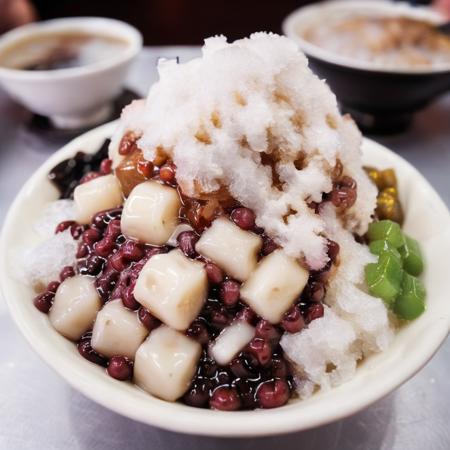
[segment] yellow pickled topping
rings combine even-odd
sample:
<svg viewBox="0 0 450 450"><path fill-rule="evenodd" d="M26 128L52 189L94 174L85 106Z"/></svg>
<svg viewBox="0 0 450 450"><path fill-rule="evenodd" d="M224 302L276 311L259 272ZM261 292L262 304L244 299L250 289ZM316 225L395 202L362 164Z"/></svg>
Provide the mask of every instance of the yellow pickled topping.
<svg viewBox="0 0 450 450"><path fill-rule="evenodd" d="M377 206L376 211L377 215L380 220L385 220L385 219L394 221L402 225L404 217L402 207L398 197L398 193L396 188L392 187L389 187L382 190L379 194L377 198Z"/></svg>
<svg viewBox="0 0 450 450"><path fill-rule="evenodd" d="M376 214L380 220L388 219L401 224L403 223L404 216L401 204L399 199L397 185L397 179L394 169L390 168L382 170L379 170L373 167L364 167L365 171L378 188L378 192Z"/></svg>
<svg viewBox="0 0 450 450"><path fill-rule="evenodd" d="M380 172L378 169L371 167L364 167L365 170L369 177L375 184L379 190L381 189L380 184L381 186L381 179Z"/></svg>
<svg viewBox="0 0 450 450"><path fill-rule="evenodd" d="M381 181L381 187L378 189L393 188L397 188L397 180L395 172L392 168L391 168L380 171L380 173L379 173Z"/></svg>

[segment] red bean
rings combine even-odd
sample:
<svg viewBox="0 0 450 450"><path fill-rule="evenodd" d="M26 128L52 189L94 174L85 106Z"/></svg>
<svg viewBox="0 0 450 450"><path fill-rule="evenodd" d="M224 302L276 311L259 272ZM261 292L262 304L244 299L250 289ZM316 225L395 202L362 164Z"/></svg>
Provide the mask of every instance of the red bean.
<svg viewBox="0 0 450 450"><path fill-rule="evenodd" d="M197 341L202 345L207 345L210 339L210 337L208 331L206 327L201 321L197 320L190 325L190 326L186 332L187 336L191 337Z"/></svg>
<svg viewBox="0 0 450 450"><path fill-rule="evenodd" d="M177 241L180 249L188 258L194 258L198 255L195 249L195 245L199 239L198 235L192 231L182 231L177 237Z"/></svg>
<svg viewBox="0 0 450 450"><path fill-rule="evenodd" d="M56 293L57 290L60 284L61 283L57 281L53 281L49 283L47 287L47 291L54 293Z"/></svg>
<svg viewBox="0 0 450 450"><path fill-rule="evenodd" d="M91 222L92 226L96 227L98 229L104 229L107 227L108 221L108 215L109 211L100 211L93 216Z"/></svg>
<svg viewBox="0 0 450 450"><path fill-rule="evenodd" d="M247 347L248 352L254 356L255 356L258 362L262 366L266 366L271 360L272 354L272 350L271 346L267 340L255 337L249 344Z"/></svg>
<svg viewBox="0 0 450 450"><path fill-rule="evenodd" d="M120 272L124 271L131 262L141 260L145 255L145 251L139 243L130 240L120 247L117 252L112 255L109 260L112 267L116 270Z"/></svg>
<svg viewBox="0 0 450 450"><path fill-rule="evenodd" d="M91 337L89 333L82 337L77 346L80 355L89 361L96 364L106 367L108 363L108 360L100 355L92 349L91 342Z"/></svg>
<svg viewBox="0 0 450 450"><path fill-rule="evenodd" d="M141 305L139 304L135 298L133 293L135 285L135 282L123 290L121 299L124 306L129 309L134 310L135 310L139 309Z"/></svg>
<svg viewBox="0 0 450 450"><path fill-rule="evenodd" d="M319 303L314 303L308 307L306 314L306 322L309 323L315 319L323 317L324 313L324 308L323 304Z"/></svg>
<svg viewBox="0 0 450 450"><path fill-rule="evenodd" d="M290 395L289 385L285 382L287 381L279 380L265 382L260 385L257 391L256 396L260 406L265 409L279 407L287 403L289 399Z"/></svg>
<svg viewBox="0 0 450 450"><path fill-rule="evenodd" d="M255 221L256 217L253 211L248 208L242 207L233 210L230 217L235 223L237 225L242 229L247 230L252 230L255 226Z"/></svg>
<svg viewBox="0 0 450 450"><path fill-rule="evenodd" d="M139 159L137 166L138 172L139 172L147 179L152 177L153 173L154 166L152 162L147 160Z"/></svg>
<svg viewBox="0 0 450 450"><path fill-rule="evenodd" d="M66 220L68 221L64 221L58 224L55 230L55 234L57 234L66 230L76 223L75 221L71 220Z"/></svg>
<svg viewBox="0 0 450 450"><path fill-rule="evenodd" d="M108 300L113 289L120 274L112 268L107 266L103 271L97 278L95 283L98 291L101 297L104 301Z"/></svg>
<svg viewBox="0 0 450 450"><path fill-rule="evenodd" d="M257 317L256 313L250 308L249 307L245 307L239 311L236 316L236 320L243 320L251 325L254 325L255 321L256 321Z"/></svg>
<svg viewBox="0 0 450 450"><path fill-rule="evenodd" d="M92 228L88 229L82 234L82 241L88 245L93 245L93 244L101 239L101 232L95 229Z"/></svg>
<svg viewBox="0 0 450 450"><path fill-rule="evenodd" d="M221 386L221 387L216 388L210 400L210 404L211 408L219 410L228 411L234 411L240 409L241 403L239 396L235 388Z"/></svg>
<svg viewBox="0 0 450 450"><path fill-rule="evenodd" d="M94 244L94 250L97 255L105 258L111 254L115 250L116 246L116 240L119 236L121 232L120 229L120 220L114 218L108 225L102 239Z"/></svg>
<svg viewBox="0 0 450 450"><path fill-rule="evenodd" d="M93 254L87 258L81 266L81 268L79 264L79 269L81 274L85 274L95 276L99 274L103 268L103 267L105 260L97 255Z"/></svg>
<svg viewBox="0 0 450 450"><path fill-rule="evenodd" d="M142 324L150 331L151 331L158 327L161 323L158 319L151 314L145 307L141 306L138 312L138 316Z"/></svg>
<svg viewBox="0 0 450 450"><path fill-rule="evenodd" d="M71 266L65 266L61 271L59 277L61 282L62 282L66 279L75 276L75 271L73 267Z"/></svg>
<svg viewBox="0 0 450 450"><path fill-rule="evenodd" d="M49 311L53 303L54 297L54 293L52 292L43 292L45 293L39 295L34 298L33 303L36 308L43 313L47 314Z"/></svg>
<svg viewBox="0 0 450 450"><path fill-rule="evenodd" d="M232 318L227 312L224 308L219 308L212 310L210 316L210 322L213 327L217 330L221 330L225 328L231 322Z"/></svg>
<svg viewBox="0 0 450 450"><path fill-rule="evenodd" d="M273 376L277 378L284 379L290 374L289 368L287 363L283 358L279 357L276 357L272 359L272 368L271 366Z"/></svg>
<svg viewBox="0 0 450 450"><path fill-rule="evenodd" d="M282 320L281 325L287 333L296 333L300 331L304 328L305 324L303 317L299 308L295 305L289 309L285 314Z"/></svg>
<svg viewBox="0 0 450 450"><path fill-rule="evenodd" d="M185 403L190 406L202 408L207 406L210 397L209 390L210 390L209 385L210 384L208 380L203 380L199 379L194 381L187 393L182 397Z"/></svg>
<svg viewBox="0 0 450 450"><path fill-rule="evenodd" d="M101 257L106 257L110 255L114 250L115 248L115 242L108 239L103 239L100 241L94 244L94 250L97 255Z"/></svg>
<svg viewBox="0 0 450 450"><path fill-rule="evenodd" d="M139 137L133 132L129 131L125 133L120 142L118 152L121 155L127 155L133 151L136 147L136 142Z"/></svg>
<svg viewBox="0 0 450 450"><path fill-rule="evenodd" d="M131 379L133 371L132 366L132 362L125 357L121 356L113 356L110 360L107 369L108 374L113 378L123 381Z"/></svg>
<svg viewBox="0 0 450 450"><path fill-rule="evenodd" d="M144 248L143 250L142 245L135 241L129 240L122 246L120 250L125 258L131 261L138 261L142 258L144 257L145 253Z"/></svg>
<svg viewBox="0 0 450 450"><path fill-rule="evenodd" d="M356 201L357 196L356 191L350 188L344 187L339 188L335 189L331 192L331 201L335 207L341 207L347 209L353 206Z"/></svg>
<svg viewBox="0 0 450 450"><path fill-rule="evenodd" d="M112 169L112 160L107 158L106 158L102 160L100 164L100 173L103 175L107 175L111 173Z"/></svg>
<svg viewBox="0 0 450 450"><path fill-rule="evenodd" d="M223 304L227 307L234 307L238 303L240 296L240 284L233 280L227 280L222 283L220 287L219 296Z"/></svg>
<svg viewBox="0 0 450 450"><path fill-rule="evenodd" d="M175 179L176 173L175 165L172 163L166 163L161 167L159 171L159 175L162 182L169 183L169 184L173 183Z"/></svg>
<svg viewBox="0 0 450 450"><path fill-rule="evenodd" d="M263 255L267 256L268 255L274 251L279 248L277 244L272 239L265 235L263 237L263 246L261 251Z"/></svg>
<svg viewBox="0 0 450 450"><path fill-rule="evenodd" d="M72 234L73 239L78 240L82 234L85 230L86 229L84 225L77 224L73 224L70 228L71 236Z"/></svg>
<svg viewBox="0 0 450 450"><path fill-rule="evenodd" d="M205 270L207 274L209 281L213 284L219 284L223 281L224 277L224 274L220 267L213 263L206 263L205 266Z"/></svg>
<svg viewBox="0 0 450 450"><path fill-rule="evenodd" d="M123 272L126 268L129 263L124 256L121 250L120 249L110 257L109 262L112 267L116 270L120 272Z"/></svg>
<svg viewBox="0 0 450 450"><path fill-rule="evenodd" d="M87 256L89 252L89 247L88 245L84 243L80 243L76 254L76 258L81 259L79 258L83 258Z"/></svg>
<svg viewBox="0 0 450 450"><path fill-rule="evenodd" d="M94 250L97 255L103 257L107 257L112 253L116 246L116 241L117 237L121 234L120 221L119 219L113 219L107 226L106 230L102 239L94 244Z"/></svg>
<svg viewBox="0 0 450 450"><path fill-rule="evenodd" d="M318 213L319 203L312 201L308 203L307 204L308 208L313 209L316 214Z"/></svg>

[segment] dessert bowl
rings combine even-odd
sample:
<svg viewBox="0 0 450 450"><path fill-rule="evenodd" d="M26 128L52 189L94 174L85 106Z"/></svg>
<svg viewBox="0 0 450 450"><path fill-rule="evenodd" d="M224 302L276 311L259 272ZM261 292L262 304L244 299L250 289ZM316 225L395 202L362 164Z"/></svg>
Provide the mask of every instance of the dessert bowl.
<svg viewBox="0 0 450 450"><path fill-rule="evenodd" d="M111 136L117 124L113 122L92 130L76 139L57 152L34 173L22 189L10 209L3 228L0 244L0 280L2 292L14 320L29 343L42 358L72 386L91 399L120 414L145 423L174 431L201 435L222 436L251 436L287 433L315 427L353 414L384 396L409 379L430 359L445 339L450 329L450 308L446 293L447 284L446 259L450 251L450 217L446 206L425 179L408 163L387 149L366 138L363 143L363 164L380 168L393 167L398 175L400 197L405 210L404 231L420 241L427 264L423 279L427 292L427 310L418 318L399 329L390 347L383 352L366 358L359 366L353 379L335 388L317 393L305 400L292 400L286 405L277 409L227 412L193 408L180 403L171 403L155 398L132 384L120 382L107 376L104 369L80 357L73 343L61 336L52 326L47 316L39 313L31 300L34 294L31 288L17 280L17 256L23 247L35 243L37 238L32 226L47 203L58 198L59 193L47 178L47 174L56 164L82 150L89 153L96 151L103 141Z"/></svg>
<svg viewBox="0 0 450 450"><path fill-rule="evenodd" d="M23 42L46 36L69 33L93 34L124 42L124 48L102 59L83 65L53 70L27 70L0 65L0 83L10 95L32 111L41 115L48 116L58 128L77 128L99 124L111 115L112 99L119 94L128 70L142 47L142 38L138 30L126 23L113 19L90 17L56 19L22 26L3 35L0 40L0 57L11 49Z"/></svg>
<svg viewBox="0 0 450 450"><path fill-rule="evenodd" d="M282 28L285 35L295 41L303 52L307 55L313 70L330 85L345 111L350 112L361 128L368 131L386 133L402 131L410 125L414 113L424 107L440 95L450 90L450 65L424 67L398 68L374 66L372 63L344 56L315 45L304 38L301 34L313 24L326 24L330 18L358 14L367 17L379 16L384 17L403 17L421 20L434 24L439 24L445 21L439 14L429 9L414 7L405 3L382 2L370 0L358 1L346 0L330 1L300 8L289 15L283 22Z"/></svg>

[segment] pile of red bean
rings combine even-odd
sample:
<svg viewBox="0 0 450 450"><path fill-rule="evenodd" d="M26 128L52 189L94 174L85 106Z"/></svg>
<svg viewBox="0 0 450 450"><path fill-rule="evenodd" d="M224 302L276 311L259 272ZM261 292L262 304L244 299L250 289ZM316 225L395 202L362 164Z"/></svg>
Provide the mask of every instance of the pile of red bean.
<svg viewBox="0 0 450 450"><path fill-rule="evenodd" d="M283 351L279 344L283 332L296 333L313 320L323 316L324 310L322 302L325 295L325 284L333 263L336 259L339 249L336 243L329 241L329 249L330 263L321 271L313 272L302 295L286 314L279 324L273 325L259 317L240 300L240 283L225 276L219 267L211 263L206 264L210 287L208 299L198 318L193 322L187 332L189 336L195 339L204 346L204 352L198 368L197 374L183 400L188 405L199 407L210 407L223 410L230 410L278 407L284 405L293 393L293 380L289 365L283 356ZM210 342L236 318L243 319L255 327L255 336L242 352L226 367L219 367L208 355L207 349ZM183 251L191 257L199 257L192 253L192 242L199 237L190 233L190 240L185 237L180 241L189 243ZM239 207L239 212L235 210L230 214L237 224L236 217L251 217L251 211ZM266 246L262 253L267 255L277 247L272 243ZM242 228L255 230L247 221Z"/></svg>
<svg viewBox="0 0 450 450"><path fill-rule="evenodd" d="M279 247L255 224L255 214L249 209L238 205L234 202L223 204L210 215L203 214L209 208L208 201L187 199L180 194L183 204L180 214L180 220L191 225L194 230L181 232L177 238L178 247L187 257L204 262L209 282L209 294L203 309L185 333L203 346L203 352L196 375L182 401L190 406L230 410L277 407L285 404L294 392L294 383L289 364L285 359L279 341L284 332L297 333L311 321L323 316L327 280L338 257L339 245L332 241L328 241L329 262L322 270L310 273L310 278L302 294L286 313L279 324L274 325L261 318L240 299L240 282L230 278L215 264L202 258L195 250L195 245L204 229L217 214L225 214L242 229L259 234L264 239L260 258L272 252ZM169 246L157 247L143 244L126 238L121 232L120 224L122 209L117 208L97 213L88 226L80 225L72 221L61 222L56 229L56 233L69 229L74 239L79 241L76 267L66 267L61 271L60 280L50 283L45 292L35 298L34 303L41 312L48 313L60 282L76 273L96 276L96 287L104 303L120 297L125 307L135 311L141 321L150 331L160 325L159 320L137 302L133 293L138 276L144 265L152 256L172 250ZM226 367L220 366L208 356L208 345L236 318L243 319L255 327L255 337ZM91 347L91 332L87 332L78 343L79 353L89 361L105 367L109 375L120 380L132 379L133 363L121 355L108 359L97 353ZM350 208L356 200L356 184L351 178L339 175L334 183L332 192L323 196L323 201L330 201L337 207ZM104 159L96 162L95 170L87 171L76 165L77 175L70 178L70 183L60 189L66 193L72 191L75 179L80 183L107 173L111 170L110 160ZM170 161L164 161L160 168L154 169L151 176L171 186L176 186L175 167ZM68 165L60 164L58 170L67 173ZM311 205L317 211L321 205Z"/></svg>
<svg viewBox="0 0 450 450"><path fill-rule="evenodd" d="M285 404L293 391L293 381L288 363L284 358L279 342L283 332L296 333L313 320L323 315L323 302L326 279L339 250L337 244L329 241L330 263L321 271L311 273L310 279L302 295L284 316L280 324L273 325L259 317L240 300L240 283L230 278L214 263L204 261L210 287L208 298L199 316L186 331L187 335L201 343L204 349L195 379L182 401L189 405L199 407L210 407L226 410L276 407ZM170 246L156 247L142 244L125 238L120 229L121 207L95 214L89 226L81 226L73 222L64 222L58 225L56 233L70 228L73 237L79 241L77 267L64 267L60 275L60 281L77 273L95 276L97 289L104 302L120 297L125 307L136 310L141 322L151 331L161 323L136 301L133 292L138 275L145 264L153 255L170 251ZM239 355L226 367L219 367L208 355L207 349L210 342L236 318L241 318L256 327L255 337ZM132 362L121 356L108 359L92 350L89 332L80 339L78 346L80 354L91 362L104 366L112 377L123 380L132 378ZM240 228L261 234L264 243L260 257L267 255L277 248L276 244L257 228L253 211L239 206L230 212L230 217ZM177 236L179 247L187 257L202 260L195 250L195 244L201 235L195 231L184 231ZM50 283L46 291L35 299L35 306L44 313L49 312L59 281Z"/></svg>

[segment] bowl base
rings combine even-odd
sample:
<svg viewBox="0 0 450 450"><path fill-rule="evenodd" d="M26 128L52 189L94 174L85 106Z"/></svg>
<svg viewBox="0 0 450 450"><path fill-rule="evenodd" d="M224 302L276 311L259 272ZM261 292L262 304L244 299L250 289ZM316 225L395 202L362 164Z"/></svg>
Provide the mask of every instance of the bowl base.
<svg viewBox="0 0 450 450"><path fill-rule="evenodd" d="M343 114L347 113L351 115L362 132L373 134L384 134L382 135L400 133L406 131L411 125L413 117L413 113L399 113L397 112L392 114L385 112L377 112L377 113L362 111L345 105L341 105L341 110Z"/></svg>
<svg viewBox="0 0 450 450"><path fill-rule="evenodd" d="M92 128L92 126L68 129L55 127L49 117L36 114L27 111L27 118L22 127L21 132L26 142L31 142L33 148L42 149L48 152L48 146L49 142L53 145L61 145ZM102 123L108 122L118 118L123 108L134 100L140 98L139 94L125 87L122 92L113 100L113 111Z"/></svg>
<svg viewBox="0 0 450 450"><path fill-rule="evenodd" d="M112 102L104 104L97 108L74 115L56 115L48 117L56 128L69 129L75 129L97 125L105 121L109 117L110 117L113 110Z"/></svg>

